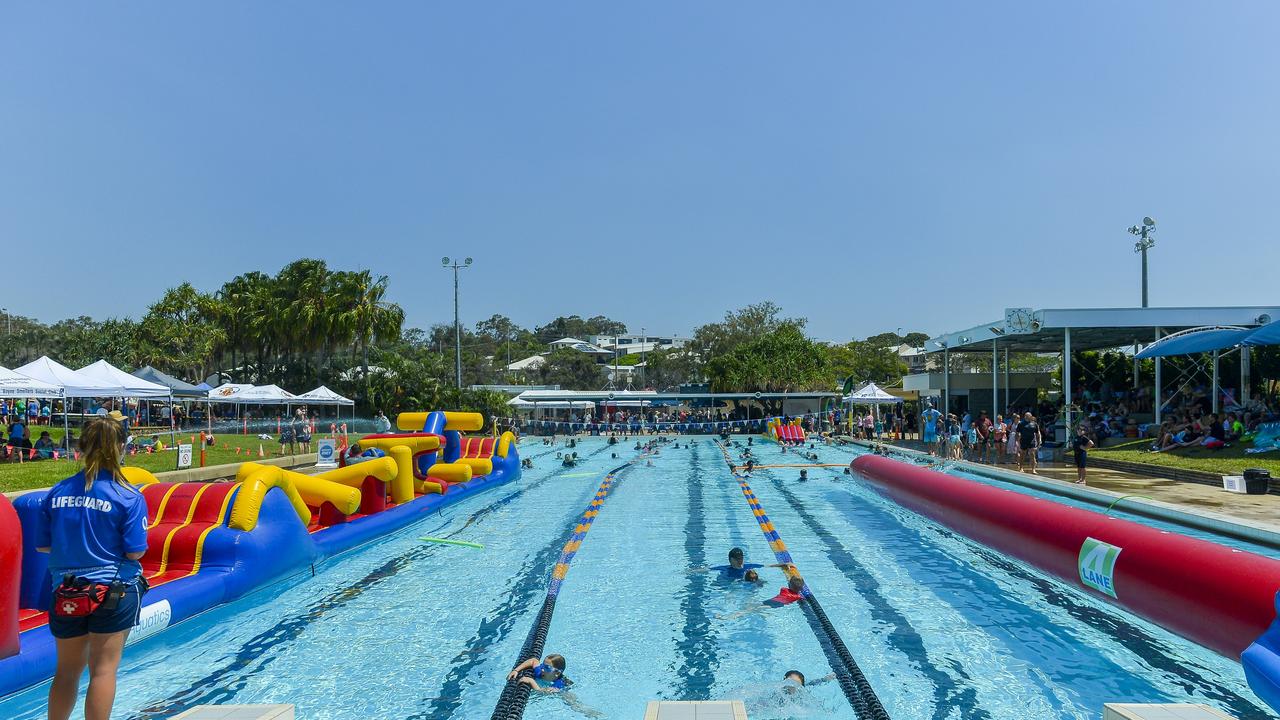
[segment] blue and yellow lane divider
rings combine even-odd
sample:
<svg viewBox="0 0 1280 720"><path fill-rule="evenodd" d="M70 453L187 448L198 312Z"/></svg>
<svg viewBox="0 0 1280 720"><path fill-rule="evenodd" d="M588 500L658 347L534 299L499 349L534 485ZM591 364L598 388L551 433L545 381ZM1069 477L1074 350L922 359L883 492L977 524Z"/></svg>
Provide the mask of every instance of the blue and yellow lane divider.
<svg viewBox="0 0 1280 720"><path fill-rule="evenodd" d="M561 585L569 570L569 566L598 515L603 504L613 486L617 472L623 468L619 467L606 475L591 502L578 521L573 533L565 545L553 569L551 581L548 588L547 596L553 598L557 596Z"/></svg>
<svg viewBox="0 0 1280 720"><path fill-rule="evenodd" d="M806 582L801 592L802 599L798 601L834 673L843 692L859 720L890 720L887 712ZM746 475L738 473L726 446L719 444L726 462L752 512L778 563L789 578L801 576L786 545L749 484Z"/></svg>
<svg viewBox="0 0 1280 720"><path fill-rule="evenodd" d="M608 472L598 488L595 495L576 523L554 566L544 602L515 663L517 665L532 657L542 657L545 643L558 594L570 568L571 563L598 516L606 499L615 485L619 474L633 463L629 462ZM514 679L508 680L499 698L491 718L495 720L518 720L522 717L529 698L530 688L519 681L521 677L532 677L531 670L524 670Z"/></svg>

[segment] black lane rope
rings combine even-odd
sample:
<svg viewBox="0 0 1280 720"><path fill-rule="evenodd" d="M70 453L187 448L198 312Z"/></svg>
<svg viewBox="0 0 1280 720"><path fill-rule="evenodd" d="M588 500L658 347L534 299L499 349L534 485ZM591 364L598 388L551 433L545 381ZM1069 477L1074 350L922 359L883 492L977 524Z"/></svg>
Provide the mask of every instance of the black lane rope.
<svg viewBox="0 0 1280 720"><path fill-rule="evenodd" d="M810 588L805 584L800 603L809 624L833 671L845 697L860 720L889 720L889 715ZM721 444L721 450L761 530L788 577L800 575L786 546L743 475L737 474L727 448Z"/></svg>
<svg viewBox="0 0 1280 720"><path fill-rule="evenodd" d="M532 657L541 657L560 588L567 574L570 564L595 520L619 473L632 463L627 463L610 471L603 480L595 496L580 518L555 565L544 602L512 668ZM525 669L514 680L508 680L491 716L492 720L521 720L531 691L528 685L519 681L524 677L532 677L532 670Z"/></svg>

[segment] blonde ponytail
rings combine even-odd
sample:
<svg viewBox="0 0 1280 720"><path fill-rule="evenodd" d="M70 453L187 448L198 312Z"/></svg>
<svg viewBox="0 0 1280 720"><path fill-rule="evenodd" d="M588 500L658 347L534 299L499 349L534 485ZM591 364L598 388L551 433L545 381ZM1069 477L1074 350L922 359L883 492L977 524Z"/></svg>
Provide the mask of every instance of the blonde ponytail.
<svg viewBox="0 0 1280 720"><path fill-rule="evenodd" d="M85 471L85 491L89 492L96 477L103 471L109 472L117 482L126 483L121 470L121 444L124 428L116 421L107 417L96 417L86 422L79 444L83 456Z"/></svg>

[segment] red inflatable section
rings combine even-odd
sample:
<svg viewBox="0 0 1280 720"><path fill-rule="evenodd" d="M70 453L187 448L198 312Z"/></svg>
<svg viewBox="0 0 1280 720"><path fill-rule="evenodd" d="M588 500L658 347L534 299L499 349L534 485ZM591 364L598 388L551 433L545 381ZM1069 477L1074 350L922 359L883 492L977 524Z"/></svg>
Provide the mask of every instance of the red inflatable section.
<svg viewBox="0 0 1280 720"><path fill-rule="evenodd" d="M1275 600L1280 584L1280 561L1098 513L971 481L875 455L858 457L851 466L880 492L904 506L977 541L1023 561L1234 660L1276 620Z"/></svg>
<svg viewBox="0 0 1280 720"><path fill-rule="evenodd" d="M787 424L782 424L777 426L776 432L779 440L786 442L797 443L803 443L805 440L805 435L803 429L799 426Z"/></svg>
<svg viewBox="0 0 1280 720"><path fill-rule="evenodd" d="M21 528L17 514L7 497L0 495L0 659L19 653L19 635L18 618L19 590L21 582L21 567L22 545Z"/></svg>

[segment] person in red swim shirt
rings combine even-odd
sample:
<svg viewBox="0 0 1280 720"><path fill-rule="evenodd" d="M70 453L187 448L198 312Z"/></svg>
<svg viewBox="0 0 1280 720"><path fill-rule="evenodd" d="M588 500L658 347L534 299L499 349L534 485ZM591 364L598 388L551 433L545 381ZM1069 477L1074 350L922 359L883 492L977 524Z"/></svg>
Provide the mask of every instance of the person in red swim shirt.
<svg viewBox="0 0 1280 720"><path fill-rule="evenodd" d="M776 596L768 600L762 602L762 606L771 608L780 607L796 602L804 597L803 593L805 585L803 578L798 575L792 575L789 579L787 587L781 588Z"/></svg>
<svg viewBox="0 0 1280 720"><path fill-rule="evenodd" d="M780 589L777 595L767 600L747 606L743 609L719 618L725 620L733 620L749 614L761 612L773 608L784 607L804 598L805 582L801 576L795 574L790 577L787 586Z"/></svg>

